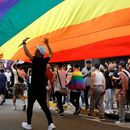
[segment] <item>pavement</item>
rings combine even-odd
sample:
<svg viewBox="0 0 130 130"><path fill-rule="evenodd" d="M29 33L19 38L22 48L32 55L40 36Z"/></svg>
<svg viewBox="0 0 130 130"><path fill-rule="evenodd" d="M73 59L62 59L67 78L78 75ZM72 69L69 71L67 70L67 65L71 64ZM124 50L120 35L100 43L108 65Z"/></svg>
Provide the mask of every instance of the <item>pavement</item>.
<svg viewBox="0 0 130 130"><path fill-rule="evenodd" d="M115 107L112 111L114 112L112 113L105 113L105 116L110 119L113 119L118 120L119 118L117 111L117 110ZM69 113L73 114L75 110L73 106L70 104L66 104L64 105L63 106L65 111L67 111ZM85 116L88 115L89 111L89 109L86 110L85 107L82 107L81 112L80 110L80 114L85 115ZM130 110L126 110L125 113L126 113L125 118L126 121L130 122ZM51 108L51 109L55 110L57 107L56 108L57 104L50 101L49 104ZM98 117L99 116L99 112L96 108L93 113L93 117Z"/></svg>
<svg viewBox="0 0 130 130"><path fill-rule="evenodd" d="M51 110L53 119L54 119L54 122L57 128L56 130L95 130L95 126L96 128L96 130L108 130L112 129L117 130L129 130L130 128L130 122L126 122L126 123L122 125L118 125L118 126L113 123L117 120L112 119L100 120L99 119L97 116L99 111L95 110L95 115L92 117L87 116L87 110L86 112L83 108L80 113L79 116L75 116L73 115L74 109L74 107L70 105L66 106L66 105L64 106L65 112L64 117L60 117L57 115L56 108L56 103L50 102ZM24 121L26 121L26 112L23 112L22 109L22 104L21 100L18 99L17 102L17 110L13 110L12 107L12 101L11 99L7 99L5 104L2 105L4 106L0 106L0 130L23 130L21 126L21 122ZM34 112L32 120L33 128L33 130L47 130L47 122L44 114L42 114L42 113L39 106L37 102L36 102L34 106Z"/></svg>

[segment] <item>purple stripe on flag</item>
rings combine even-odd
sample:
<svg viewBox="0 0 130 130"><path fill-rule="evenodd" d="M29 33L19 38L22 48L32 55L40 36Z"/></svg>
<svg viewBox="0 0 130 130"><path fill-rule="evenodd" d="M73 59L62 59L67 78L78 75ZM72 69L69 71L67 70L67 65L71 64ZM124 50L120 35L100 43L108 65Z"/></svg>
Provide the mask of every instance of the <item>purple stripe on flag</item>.
<svg viewBox="0 0 130 130"><path fill-rule="evenodd" d="M0 6L2 4L4 0L0 0Z"/></svg>
<svg viewBox="0 0 130 130"><path fill-rule="evenodd" d="M18 0L0 0L0 20L4 14L12 7L18 2L20 1Z"/></svg>

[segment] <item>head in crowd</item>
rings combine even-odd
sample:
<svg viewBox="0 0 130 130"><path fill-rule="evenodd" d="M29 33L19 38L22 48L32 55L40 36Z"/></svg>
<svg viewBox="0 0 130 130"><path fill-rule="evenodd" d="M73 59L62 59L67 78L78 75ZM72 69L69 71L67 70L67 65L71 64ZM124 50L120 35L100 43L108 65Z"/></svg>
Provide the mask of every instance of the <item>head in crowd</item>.
<svg viewBox="0 0 130 130"><path fill-rule="evenodd" d="M66 72L67 68L65 64L64 63L62 66L62 70L65 70Z"/></svg>
<svg viewBox="0 0 130 130"><path fill-rule="evenodd" d="M95 69L99 69L100 65L99 63L95 63L94 65Z"/></svg>
<svg viewBox="0 0 130 130"><path fill-rule="evenodd" d="M4 69L1 69L0 72L3 73L4 73Z"/></svg>
<svg viewBox="0 0 130 130"><path fill-rule="evenodd" d="M72 72L72 67L69 63L67 66L67 72Z"/></svg>
<svg viewBox="0 0 130 130"><path fill-rule="evenodd" d="M60 62L58 63L57 63L55 67L58 69L61 69L63 65L64 64Z"/></svg>
<svg viewBox="0 0 130 130"><path fill-rule="evenodd" d="M111 61L109 61L108 64L108 69L111 70L113 69L113 65Z"/></svg>
<svg viewBox="0 0 130 130"><path fill-rule="evenodd" d="M101 63L99 69L101 72L105 72L106 70L105 66L102 64Z"/></svg>
<svg viewBox="0 0 130 130"><path fill-rule="evenodd" d="M91 69L92 65L92 64L91 60L87 60L86 63L86 65L87 69Z"/></svg>
<svg viewBox="0 0 130 130"><path fill-rule="evenodd" d="M126 63L124 61L120 61L119 66L119 70L125 69L126 67Z"/></svg>
<svg viewBox="0 0 130 130"><path fill-rule="evenodd" d="M80 68L79 64L75 64L73 68L73 70L77 69L80 70Z"/></svg>
<svg viewBox="0 0 130 130"><path fill-rule="evenodd" d="M116 61L113 61L112 63L113 65L113 69L117 68L117 65Z"/></svg>
<svg viewBox="0 0 130 130"><path fill-rule="evenodd" d="M44 46L41 46L37 45L37 48L35 52L35 57L42 57L46 54L46 50Z"/></svg>
<svg viewBox="0 0 130 130"><path fill-rule="evenodd" d="M18 69L22 70L23 69L22 64L16 64L16 69Z"/></svg>

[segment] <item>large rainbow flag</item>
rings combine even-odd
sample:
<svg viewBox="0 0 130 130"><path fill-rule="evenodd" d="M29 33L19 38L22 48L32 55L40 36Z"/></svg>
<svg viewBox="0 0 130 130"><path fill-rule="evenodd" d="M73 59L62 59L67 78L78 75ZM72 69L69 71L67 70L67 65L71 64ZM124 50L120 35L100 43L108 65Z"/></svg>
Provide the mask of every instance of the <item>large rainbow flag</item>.
<svg viewBox="0 0 130 130"><path fill-rule="evenodd" d="M0 0L0 44L1 46L0 50L0 54L3 54L3 59L11 59L15 60L19 59L21 60L28 61L28 59L25 55L22 47L18 47L22 40L27 37L31 38L27 45L33 55L37 44L41 45L44 37L49 38L50 45L54 53L51 62L63 61L67 61L82 60L89 58L98 58L118 56L126 56L130 55L130 0L79 0L17 0Z"/></svg>

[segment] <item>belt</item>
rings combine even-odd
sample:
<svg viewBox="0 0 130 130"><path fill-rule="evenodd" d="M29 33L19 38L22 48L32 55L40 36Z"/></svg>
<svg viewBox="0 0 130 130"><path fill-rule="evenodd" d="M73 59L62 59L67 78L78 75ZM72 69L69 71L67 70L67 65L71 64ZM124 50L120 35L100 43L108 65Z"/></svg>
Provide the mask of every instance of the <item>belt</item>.
<svg viewBox="0 0 130 130"><path fill-rule="evenodd" d="M101 85L92 85L95 86L103 86Z"/></svg>

